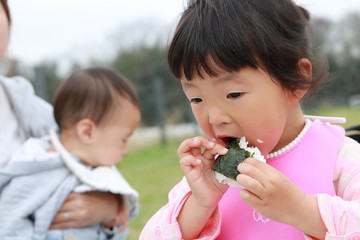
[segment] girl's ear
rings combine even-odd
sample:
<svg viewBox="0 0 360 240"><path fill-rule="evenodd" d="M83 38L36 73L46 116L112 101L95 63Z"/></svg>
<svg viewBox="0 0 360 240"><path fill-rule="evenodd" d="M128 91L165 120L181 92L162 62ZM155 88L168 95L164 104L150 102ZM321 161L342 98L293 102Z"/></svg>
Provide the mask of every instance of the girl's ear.
<svg viewBox="0 0 360 240"><path fill-rule="evenodd" d="M301 58L298 62L297 64L298 70L304 77L309 79L312 78L312 65L309 59L305 58Z"/></svg>
<svg viewBox="0 0 360 240"><path fill-rule="evenodd" d="M88 119L81 119L76 125L76 133L80 141L84 143L85 144L89 144L93 142L95 138L95 133L97 128L95 123L90 119L86 118Z"/></svg>
<svg viewBox="0 0 360 240"><path fill-rule="evenodd" d="M309 59L305 58L303 58L299 60L297 64L298 70L302 76L310 80L312 77L312 65ZM301 100L307 92L308 90L308 88L304 88L306 89L299 89L293 92L288 92L288 98L293 102L297 102Z"/></svg>

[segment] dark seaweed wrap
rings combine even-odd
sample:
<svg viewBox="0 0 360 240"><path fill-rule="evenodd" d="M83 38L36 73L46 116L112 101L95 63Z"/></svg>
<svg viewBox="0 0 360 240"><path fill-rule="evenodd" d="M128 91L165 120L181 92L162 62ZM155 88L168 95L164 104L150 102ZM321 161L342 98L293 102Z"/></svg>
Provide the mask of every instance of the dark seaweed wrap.
<svg viewBox="0 0 360 240"><path fill-rule="evenodd" d="M227 154L218 156L212 168L212 170L222 174L223 175L231 179L236 180L237 175L241 173L237 170L237 168L238 164L244 161L244 160L249 157L253 157L251 153L241 148L240 149L239 142L240 140L235 138L231 138L228 142L226 148L229 149Z"/></svg>

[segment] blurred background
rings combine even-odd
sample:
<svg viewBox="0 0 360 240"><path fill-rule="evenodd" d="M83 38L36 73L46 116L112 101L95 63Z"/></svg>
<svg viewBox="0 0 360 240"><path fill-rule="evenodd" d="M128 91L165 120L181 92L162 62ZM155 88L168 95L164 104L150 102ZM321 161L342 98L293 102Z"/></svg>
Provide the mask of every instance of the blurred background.
<svg viewBox="0 0 360 240"><path fill-rule="evenodd" d="M190 108L178 82L172 77L166 62L167 45L179 15L186 4L184 0L30 0L9 0L13 21L10 40L10 46L5 60L0 63L0 73L9 76L20 75L29 79L33 84L38 95L50 102L59 83L76 69L93 66L104 66L118 71L131 80L136 87L142 103L142 123L131 140L131 150L119 167L123 174L140 193L141 210L139 216L131 222L129 239L138 239L141 230L146 222L167 200L167 194L173 185L181 179L182 175L178 162L176 150L180 142L185 137L197 135L200 131L194 122ZM312 12L313 39L314 51L320 51L328 59L330 70L329 80L315 97L303 103L305 114L339 116L347 117L348 121L345 127L360 123L360 0L298 0L294 1Z"/></svg>
<svg viewBox="0 0 360 240"><path fill-rule="evenodd" d="M141 98L143 110L142 126L147 127L162 124L171 124L192 122L192 115L185 98L180 89L179 82L173 79L166 62L166 50L168 41L175 27L177 19L185 4L186 0L131 0L31 0L23 1L9 0L13 19L9 51L5 60L1 65L1 72L10 76L19 74L26 77L32 81L38 94L50 103L57 85L72 71L79 68L97 65L109 67L120 72L131 80L135 85ZM312 21L314 32L314 51L322 51L328 60L330 67L329 83L311 101L303 103L305 108L316 108L324 106L340 106L349 105L353 107L359 106L360 77L360 1L356 0L331 1L321 0L297 0L296 2L310 10L313 15Z"/></svg>

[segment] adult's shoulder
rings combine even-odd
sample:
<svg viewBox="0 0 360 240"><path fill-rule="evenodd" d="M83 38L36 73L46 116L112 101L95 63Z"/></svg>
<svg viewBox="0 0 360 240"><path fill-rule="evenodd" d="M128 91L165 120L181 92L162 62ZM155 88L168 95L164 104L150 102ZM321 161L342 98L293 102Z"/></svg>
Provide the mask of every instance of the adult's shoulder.
<svg viewBox="0 0 360 240"><path fill-rule="evenodd" d="M2 75L0 75L0 83L4 85L6 86L4 87L11 87L16 86L27 89L27 88L31 88L33 91L33 88L30 81L27 79L21 76L14 76L10 77Z"/></svg>
<svg viewBox="0 0 360 240"><path fill-rule="evenodd" d="M38 137L44 136L49 133L49 129L55 125L55 122L53 116L53 110L51 104L42 99L35 94L34 89L30 81L20 76L10 77L0 76L0 83L3 87L6 93L15 114L18 120L20 125L24 130L27 136Z"/></svg>

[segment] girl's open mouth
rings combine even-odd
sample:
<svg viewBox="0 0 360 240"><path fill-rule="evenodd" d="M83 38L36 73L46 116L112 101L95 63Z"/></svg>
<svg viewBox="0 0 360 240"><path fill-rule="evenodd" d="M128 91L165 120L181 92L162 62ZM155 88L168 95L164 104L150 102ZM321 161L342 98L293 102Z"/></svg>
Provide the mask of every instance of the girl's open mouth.
<svg viewBox="0 0 360 240"><path fill-rule="evenodd" d="M220 144L226 146L230 139L234 139L234 137L232 137L226 136L228 137L222 136L217 136L216 141Z"/></svg>

